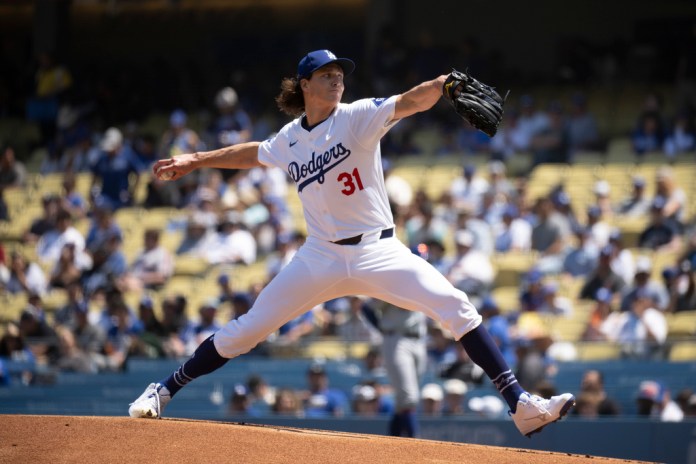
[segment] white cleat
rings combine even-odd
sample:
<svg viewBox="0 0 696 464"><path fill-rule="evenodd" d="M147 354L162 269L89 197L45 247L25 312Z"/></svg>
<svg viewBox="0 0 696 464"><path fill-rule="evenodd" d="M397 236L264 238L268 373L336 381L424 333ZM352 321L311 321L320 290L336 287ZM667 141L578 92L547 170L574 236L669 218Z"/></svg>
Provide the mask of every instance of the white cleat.
<svg viewBox="0 0 696 464"><path fill-rule="evenodd" d="M130 417L137 418L161 418L161 414L164 408L171 399L171 396L166 388L162 385L158 383L151 383L139 397L134 402L130 404L129 411Z"/></svg>
<svg viewBox="0 0 696 464"><path fill-rule="evenodd" d="M571 393L566 393L546 399L526 392L520 396L517 404L517 408L515 413L511 415L516 426L523 435L530 437L532 434L540 432L544 427L556 421L565 416L571 407L575 405L575 398Z"/></svg>

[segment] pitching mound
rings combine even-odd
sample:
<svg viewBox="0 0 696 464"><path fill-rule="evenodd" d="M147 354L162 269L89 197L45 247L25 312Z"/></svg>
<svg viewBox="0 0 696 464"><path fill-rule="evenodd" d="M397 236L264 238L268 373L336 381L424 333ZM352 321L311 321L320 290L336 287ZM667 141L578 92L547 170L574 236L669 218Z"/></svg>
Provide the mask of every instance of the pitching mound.
<svg viewBox="0 0 696 464"><path fill-rule="evenodd" d="M496 447L312 430L203 421L169 419L159 420L137 420L120 417L93 417L14 415L0 416L0 463L140 463L157 464L214 462L243 463L312 463L461 463L466 462L479 464L496 463L573 463L596 464L628 462L623 460Z"/></svg>

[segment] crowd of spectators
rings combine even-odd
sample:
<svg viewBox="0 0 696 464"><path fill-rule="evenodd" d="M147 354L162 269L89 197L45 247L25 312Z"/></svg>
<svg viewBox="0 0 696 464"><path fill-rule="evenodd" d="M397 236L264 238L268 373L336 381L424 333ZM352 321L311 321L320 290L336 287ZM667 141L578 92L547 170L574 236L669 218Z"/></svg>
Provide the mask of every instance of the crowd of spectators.
<svg viewBox="0 0 696 464"><path fill-rule="evenodd" d="M290 186L283 170L263 167L245 171L203 170L174 182L162 182L147 174L155 159L269 136L279 120L248 113L235 89L225 85L208 105L209 123L193 129L187 110L171 107L167 127L159 134L144 133L134 121L103 128L95 126L94 107L66 98L77 77L44 56L37 73L36 119L50 109L55 117L40 119L46 156L39 167L43 174L64 173L63 190L41 197L43 211L22 234L22 248L31 247L34 258L0 244L0 284L4 292L27 295L27 304L17 319L5 323L0 346L0 359L33 362L63 371L92 372L121 371L131 356L177 357L190 355L199 342L223 324L249 310L260 288L288 262L305 238L297 229L288 200ZM397 227L407 245L430 262L476 304L525 389L543 389L551 377L553 361L547 353L554 340L538 332L537 315L571 317L580 301L596 304L581 339L619 342L622 356L641 359L666 358L668 334L665 313L696 310L696 240L686 187L677 183L672 167L659 168L654 179L633 177L631 195L612 203L606 181L596 183L587 210L576 212L562 183L538 198L528 197L526 180L508 177L507 162L518 153L532 153L533 166L544 163L570 163L581 151L602 150L604 141L588 105L588 95L577 93L566 103L555 100L544 107L530 94L513 101L498 135L491 140L458 121L442 124L437 110L430 119L413 119L427 128L438 127L443 145L432 147L437 155L464 154L460 173L441 198L432 198L391 172L390 165L403 155L421 150L413 143L414 121L397 126L384 140L384 169ZM328 392L326 373L314 366L306 393L278 389L272 401L254 385L234 387L233 411L250 411L260 400L273 412L312 415L322 406L334 413L378 414L389 410L389 386L372 382L356 386L355 392ZM431 321L429 371L443 381L423 386L424 414L501 413L494 400L474 398L465 405L466 392L482 379L456 342ZM335 336L350 342L378 343L379 336L363 315L374 302L358 295L328 302L287 323L255 351L267 355L271 347L298 344L318 336ZM682 108L669 123L658 96L648 97L631 139L637 155L662 149L668 158L694 150L693 114ZM218 294L202 300L168 288L178 258L191 257L205 261L213 273L225 266L248 266L265 259L267 276L247 288L238 288L228 273L219 272ZM503 314L495 300L495 255L521 251L538 257L524 275L516 308ZM656 269L648 255L636 257L624 246L621 231L610 226L612 218L639 217L648 222L635 245L651 255L669 253L675 258L663 269ZM176 209L178 217L133 237L124 233L135 225L118 222L119 212L136 207ZM11 145L4 145L0 154L0 192L25 186L27 173ZM404 57L385 40L382 67L388 75ZM44 311L42 299L52 292L65 292L67 303L53 312ZM90 174L90 190L85 196L76 189L75 177ZM381 94L402 90L386 79L374 81ZM182 237L173 248L162 245L161 238L175 230ZM559 296L559 286L570 282L579 282L577 294ZM141 249L131 257L125 251L126 240L142 242ZM663 388L650 397L657 403L671 404ZM419 59L433 61L424 36ZM588 412L599 405L601 394L586 398ZM136 203L139 182L146 182L144 201ZM4 201L0 203L0 219L12 220ZM86 235L75 226L78 221L89 221ZM127 304L131 294L139 294L137 308ZM645 194L646 182L655 183L654 195ZM482 167L470 155L478 155L490 161ZM47 72L55 88L45 88ZM416 70L433 69L425 63Z"/></svg>

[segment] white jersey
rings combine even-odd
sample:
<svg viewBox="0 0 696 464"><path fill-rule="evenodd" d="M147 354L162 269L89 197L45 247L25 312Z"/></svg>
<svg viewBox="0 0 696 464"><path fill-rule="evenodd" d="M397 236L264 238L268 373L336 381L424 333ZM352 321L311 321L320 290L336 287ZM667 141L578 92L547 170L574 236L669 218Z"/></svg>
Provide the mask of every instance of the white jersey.
<svg viewBox="0 0 696 464"><path fill-rule="evenodd" d="M364 99L348 104L339 104L331 116L309 131L302 127L300 117L284 126L275 137L265 141L259 146L258 159L264 165L282 167L295 182L302 203L309 236L328 241L333 241L394 227L383 175L381 160L380 139L399 121L393 119L395 108L396 96L385 99Z"/></svg>

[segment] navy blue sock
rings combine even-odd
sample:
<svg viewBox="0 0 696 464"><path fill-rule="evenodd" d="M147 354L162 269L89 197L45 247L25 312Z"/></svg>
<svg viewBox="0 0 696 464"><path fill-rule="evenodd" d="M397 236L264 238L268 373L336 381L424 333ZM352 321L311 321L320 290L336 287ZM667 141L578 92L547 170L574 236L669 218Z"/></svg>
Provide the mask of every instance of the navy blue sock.
<svg viewBox="0 0 696 464"><path fill-rule="evenodd" d="M417 437L418 429L416 418L414 412L411 410L406 410L394 414L390 422L390 436L409 437Z"/></svg>
<svg viewBox="0 0 696 464"><path fill-rule="evenodd" d="M214 334L201 343L190 358L168 377L159 382L168 389L172 397L183 387L191 381L200 376L211 373L224 365L230 359L220 356L215 347L213 341Z"/></svg>
<svg viewBox="0 0 696 464"><path fill-rule="evenodd" d="M504 359L499 349L485 327L480 324L477 328L464 335L460 340L467 353L473 362L481 367L494 384L509 406L512 412L515 413L517 402L520 396L524 391L517 381L514 375Z"/></svg>

